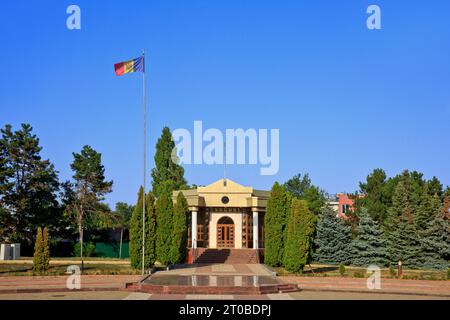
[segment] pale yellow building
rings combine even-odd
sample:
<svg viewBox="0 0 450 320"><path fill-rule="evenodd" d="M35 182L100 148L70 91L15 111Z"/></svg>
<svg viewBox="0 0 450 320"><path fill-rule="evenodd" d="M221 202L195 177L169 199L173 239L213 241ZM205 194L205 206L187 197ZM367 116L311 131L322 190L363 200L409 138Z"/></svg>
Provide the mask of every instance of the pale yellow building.
<svg viewBox="0 0 450 320"><path fill-rule="evenodd" d="M238 249L247 248L251 248L255 249L264 248L264 217L268 199L270 195L270 191L256 190L251 187L243 186L229 179L221 179L207 186L195 189L174 191L173 196L174 202L179 192L183 193L187 200L190 212L189 235L188 247L195 248L233 248Z"/></svg>

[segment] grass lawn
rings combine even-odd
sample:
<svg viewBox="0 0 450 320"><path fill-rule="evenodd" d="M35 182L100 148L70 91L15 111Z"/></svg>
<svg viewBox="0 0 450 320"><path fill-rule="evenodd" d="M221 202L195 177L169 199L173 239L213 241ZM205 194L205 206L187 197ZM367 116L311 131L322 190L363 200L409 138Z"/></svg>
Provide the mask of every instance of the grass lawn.
<svg viewBox="0 0 450 320"><path fill-rule="evenodd" d="M84 258L84 269L83 274L100 275L125 275L140 274L140 271L135 271L130 268L129 264L129 260L125 260L105 258ZM0 276L29 276L38 275L33 273L31 258L23 258L24 261L9 261L6 263L0 263ZM50 268L45 275L66 275L67 267L71 265L80 265L80 258L51 258Z"/></svg>
<svg viewBox="0 0 450 320"><path fill-rule="evenodd" d="M267 267L271 270L276 272L280 276L291 276L295 275L302 276L335 277L344 277L363 278L367 277L366 268L349 266L345 266L345 272L342 276L339 271L339 266L335 265L324 265L312 264L311 267L307 265L302 273L292 273L286 270L282 267ZM419 270L407 270L403 269L403 279L424 280L447 280L447 271ZM388 267L381 269L381 278L396 278L396 276L392 275Z"/></svg>

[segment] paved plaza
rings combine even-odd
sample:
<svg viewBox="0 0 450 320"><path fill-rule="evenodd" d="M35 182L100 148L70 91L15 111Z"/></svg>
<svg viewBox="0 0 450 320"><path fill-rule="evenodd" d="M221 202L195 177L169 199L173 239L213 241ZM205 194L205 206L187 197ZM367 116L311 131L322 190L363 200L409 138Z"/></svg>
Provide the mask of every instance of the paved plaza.
<svg viewBox="0 0 450 320"><path fill-rule="evenodd" d="M312 299L329 300L333 299L352 300L380 299L385 300L409 299L414 300L424 300L433 299L450 300L450 281L405 280L391 279L381 279L381 290L371 290L367 289L365 278L328 277L277 277L277 281L299 284L300 292L254 295L206 295L184 294L154 294L138 292L127 292L121 290L126 282L138 282L142 277L138 275L86 275L81 277L81 290L68 290L66 286L67 276L38 276L34 277L26 276L13 276L0 277L0 300L125 300L165 300L169 299L182 300L206 300L210 299L241 300L308 300ZM157 272L151 277L184 276L194 276L207 277L221 276L241 278L250 276L271 277L272 273L261 264L214 264L212 265L190 265L170 270Z"/></svg>

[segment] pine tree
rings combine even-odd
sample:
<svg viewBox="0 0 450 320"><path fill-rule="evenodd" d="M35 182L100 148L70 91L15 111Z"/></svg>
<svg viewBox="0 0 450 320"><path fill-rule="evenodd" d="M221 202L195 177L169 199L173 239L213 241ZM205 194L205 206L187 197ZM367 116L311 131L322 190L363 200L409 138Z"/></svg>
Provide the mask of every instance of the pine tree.
<svg viewBox="0 0 450 320"><path fill-rule="evenodd" d="M3 238L10 242L26 242L31 245L33 241L33 235L28 231L34 229L36 225L46 225L53 229L57 228L58 221L62 215L58 207L57 194L59 187L58 174L53 165L49 160L42 159L41 154L42 148L39 144L39 138L32 133L32 127L28 124L22 124L19 130L13 131L11 125L7 125L1 130L0 145L0 205L3 209L2 222L4 230Z"/></svg>
<svg viewBox="0 0 450 320"><path fill-rule="evenodd" d="M347 264L351 262L351 227L345 224L341 219L337 217L335 212L330 207L325 207L319 217L316 230L316 237L314 242L315 244L316 250L313 256L314 261L326 264L341 264L339 263Z"/></svg>
<svg viewBox="0 0 450 320"><path fill-rule="evenodd" d="M156 252L156 217L155 198L151 192L147 194L146 201L146 226L145 249L145 267L148 268L153 266L155 262L157 257Z"/></svg>
<svg viewBox="0 0 450 320"><path fill-rule="evenodd" d="M182 192L179 192L177 196L176 202L174 206L173 213L173 227L172 242L171 263L176 264L185 261L186 257L187 226L187 219L189 212L188 203Z"/></svg>
<svg viewBox="0 0 450 320"><path fill-rule="evenodd" d="M143 204L143 195L144 191L142 186L141 186L138 193L138 200L136 205L133 211L130 223L130 242L129 244L130 260L131 268L138 269L142 268L142 226Z"/></svg>
<svg viewBox="0 0 450 320"><path fill-rule="evenodd" d="M173 230L173 207L172 194L170 182L164 182L160 187L160 194L156 201L156 219L157 225L156 236L156 245L157 259L160 263L164 265L168 265L171 261L172 234Z"/></svg>
<svg viewBox="0 0 450 320"><path fill-rule="evenodd" d="M272 188L270 197L267 204L265 219L265 246L264 263L270 266L277 266L282 265L285 239L285 230L287 215L289 208L289 197L285 189L276 181Z"/></svg>
<svg viewBox="0 0 450 320"><path fill-rule="evenodd" d="M175 144L171 133L168 127L164 127L161 136L158 140L154 157L155 161L155 168L153 168L151 173L152 177L152 186L155 197L158 198L163 189L167 187L166 181L171 181L170 187L172 192L174 190L187 189L187 183L184 177L184 171L183 167L179 165L179 160L175 152Z"/></svg>
<svg viewBox="0 0 450 320"><path fill-rule="evenodd" d="M445 270L449 268L450 252L450 227L449 220L439 212L432 220L427 223L427 228L420 233L421 257L421 268L428 269L436 269Z"/></svg>
<svg viewBox="0 0 450 320"><path fill-rule="evenodd" d="M305 200L301 200L294 198L292 201L291 209L289 211L289 217L287 227L286 243L285 245L283 263L284 267L289 271L296 272L303 270L305 264L310 262L312 255L313 239L315 228L315 224L316 218L312 212L308 209L308 204Z"/></svg>
<svg viewBox="0 0 450 320"><path fill-rule="evenodd" d="M377 222L371 218L366 209L363 210L359 217L359 223L357 229L357 237L352 242L352 264L359 266L363 266L376 265L380 267L389 265L388 264L386 245L383 233Z"/></svg>

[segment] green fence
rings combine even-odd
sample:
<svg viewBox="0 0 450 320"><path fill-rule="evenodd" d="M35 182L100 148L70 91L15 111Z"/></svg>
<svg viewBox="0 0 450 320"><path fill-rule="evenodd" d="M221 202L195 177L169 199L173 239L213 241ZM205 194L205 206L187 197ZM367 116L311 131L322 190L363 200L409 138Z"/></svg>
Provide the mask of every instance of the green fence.
<svg viewBox="0 0 450 320"><path fill-rule="evenodd" d="M95 245L95 256L97 257L114 258L119 258L120 246L120 242L108 243L101 242L97 242ZM122 253L121 258L129 258L129 243L123 243L122 246Z"/></svg>

